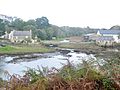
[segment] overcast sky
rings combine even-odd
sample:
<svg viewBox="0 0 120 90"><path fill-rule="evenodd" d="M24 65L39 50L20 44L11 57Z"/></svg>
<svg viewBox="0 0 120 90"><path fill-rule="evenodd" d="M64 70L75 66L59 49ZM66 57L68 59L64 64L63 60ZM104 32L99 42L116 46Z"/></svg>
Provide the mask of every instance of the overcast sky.
<svg viewBox="0 0 120 90"><path fill-rule="evenodd" d="M81 27L85 27L89 26L93 28L109 28L114 25L120 25L120 0L0 0L0 14L3 14L12 16L16 16L23 19L23 20L34 19L38 17L45 16L48 18L50 23L55 25L62 26L72 26Z"/></svg>

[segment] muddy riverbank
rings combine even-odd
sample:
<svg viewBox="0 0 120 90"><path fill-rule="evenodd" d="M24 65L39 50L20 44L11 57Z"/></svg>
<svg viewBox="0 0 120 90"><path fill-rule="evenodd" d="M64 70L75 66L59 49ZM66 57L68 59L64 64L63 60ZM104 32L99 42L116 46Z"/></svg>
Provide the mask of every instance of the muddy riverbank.
<svg viewBox="0 0 120 90"><path fill-rule="evenodd" d="M106 58L110 58L111 60L111 57L116 56L117 58L120 57L118 54L118 52L113 52L109 50L106 51L108 52L103 51L100 53L92 52L88 52L89 50L88 51L86 49L81 49L84 51L82 51L79 49L66 49L60 48L62 49L56 49L56 52L50 53L36 53L21 55L12 56L6 55L8 56L2 56L0 57L1 61L1 66L0 64L2 71L6 71L7 70L11 74L15 73L20 74L22 75L24 70L27 70L27 67L34 68L39 68L36 66L52 68L53 67L59 68L66 64L68 59L69 60L71 60L69 61L75 64L80 63L81 63L83 59L86 60L91 60L91 58L95 59L95 57L97 61L97 57L99 57L102 59L98 59L98 61L103 59ZM85 53L86 51L87 51L87 53ZM94 54L91 53L96 53Z"/></svg>
<svg viewBox="0 0 120 90"><path fill-rule="evenodd" d="M89 49L71 49L61 48L57 48L56 51L47 53L31 53L17 54L3 55L7 57L8 56L15 57L11 60L6 62L7 63L15 63L24 62L28 62L42 58L51 58L52 56L62 54L60 55L65 55L71 52L80 53L84 53L88 55L93 54L95 57L108 59L111 58L117 58L115 57L120 58L120 51L112 49L95 49L97 50L93 49L95 50Z"/></svg>
<svg viewBox="0 0 120 90"><path fill-rule="evenodd" d="M92 54L96 56L94 57L104 58L108 59L109 58L120 58L120 50L112 48L101 48L97 49L93 48L95 49L92 49L88 48L90 49L86 48L80 48L82 49L78 48L80 49L71 49L72 50L75 52L81 53L79 52L83 53L86 53L88 55ZM70 49L66 49L64 48L61 48L57 49L57 51L62 52L64 54L71 52L70 51Z"/></svg>

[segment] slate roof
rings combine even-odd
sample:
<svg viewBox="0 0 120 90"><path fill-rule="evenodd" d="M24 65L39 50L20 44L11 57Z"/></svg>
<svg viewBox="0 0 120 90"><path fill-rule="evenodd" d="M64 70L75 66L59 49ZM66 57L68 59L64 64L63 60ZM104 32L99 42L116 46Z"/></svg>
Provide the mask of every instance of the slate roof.
<svg viewBox="0 0 120 90"><path fill-rule="evenodd" d="M111 36L100 36L102 37L98 37L96 41L114 41L114 38Z"/></svg>
<svg viewBox="0 0 120 90"><path fill-rule="evenodd" d="M99 30L99 33L102 34L120 34L120 30Z"/></svg>
<svg viewBox="0 0 120 90"><path fill-rule="evenodd" d="M13 34L13 36L30 36L30 34L31 36L30 31L14 31Z"/></svg>

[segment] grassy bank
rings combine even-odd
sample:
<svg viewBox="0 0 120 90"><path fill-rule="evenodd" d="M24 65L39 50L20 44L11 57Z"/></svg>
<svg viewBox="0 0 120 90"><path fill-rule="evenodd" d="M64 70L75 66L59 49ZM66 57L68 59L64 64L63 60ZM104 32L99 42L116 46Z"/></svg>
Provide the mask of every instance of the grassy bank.
<svg viewBox="0 0 120 90"><path fill-rule="evenodd" d="M54 50L46 47L42 45L6 45L8 46L0 47L0 54L19 54L32 53L41 53L50 52L54 51Z"/></svg>
<svg viewBox="0 0 120 90"><path fill-rule="evenodd" d="M51 44L56 45L61 48L65 48L74 49L100 49L102 48L98 46L93 42L73 42L63 43L59 41L55 40L50 40L52 41L41 41L45 44Z"/></svg>
<svg viewBox="0 0 120 90"><path fill-rule="evenodd" d="M87 49L97 49L101 48L94 43L82 42L78 43L63 43L59 45L59 47L64 48L78 49L82 49L86 48Z"/></svg>
<svg viewBox="0 0 120 90"><path fill-rule="evenodd" d="M58 45L58 47L62 48L66 48L78 50L78 51L86 53L97 53L101 52L105 50L106 49L98 46L94 43L81 42L79 43L63 43Z"/></svg>

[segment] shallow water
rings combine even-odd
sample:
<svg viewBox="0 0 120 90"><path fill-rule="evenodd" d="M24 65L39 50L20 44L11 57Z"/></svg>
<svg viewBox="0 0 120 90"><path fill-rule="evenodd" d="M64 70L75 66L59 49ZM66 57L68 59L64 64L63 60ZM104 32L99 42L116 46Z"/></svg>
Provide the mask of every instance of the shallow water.
<svg viewBox="0 0 120 90"><path fill-rule="evenodd" d="M6 62L11 60L17 56L11 57L12 56L8 56L4 57L4 56L0 58L1 60L0 65L1 73L1 77L5 76L3 75L5 74L2 72L7 71L12 75L13 74L15 74L23 75L24 72L22 71L27 70L27 67L32 68L36 68L37 70L38 66L41 68L41 66L50 68L55 67L55 68L59 68L63 66L63 64L66 64L67 63L67 59L69 59L69 61L75 64L77 64L83 61L82 60L82 59L87 60L91 58L95 58L92 54L88 55L84 53L78 53L71 51L70 53L63 55L63 54L58 52L57 54L55 53L46 54L48 55L48 58L38 58L33 60L29 62L25 62L11 63L6 63Z"/></svg>

